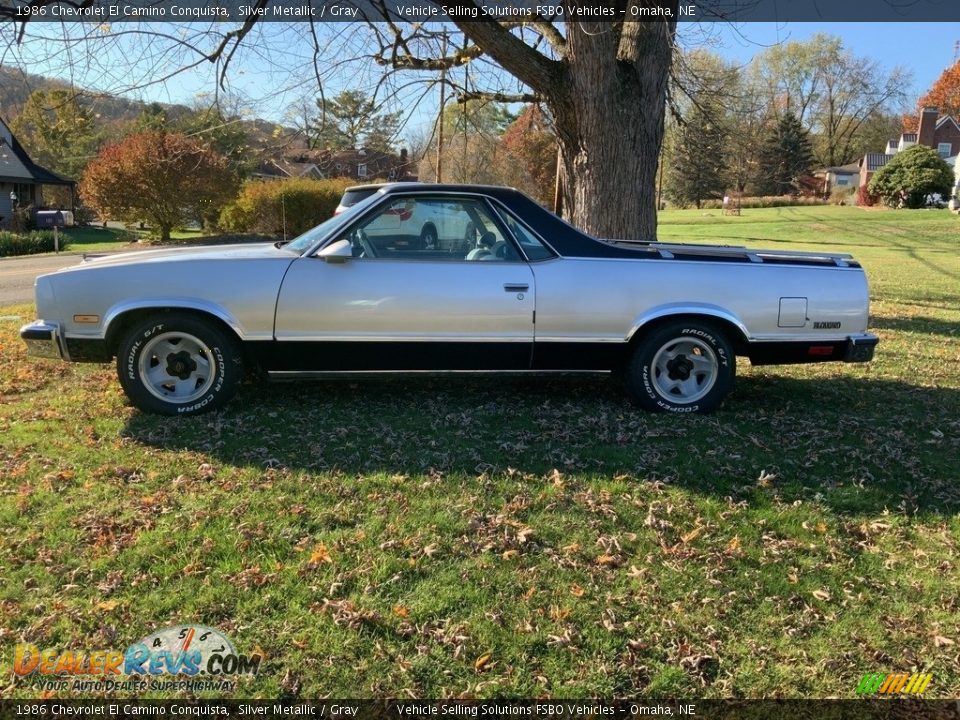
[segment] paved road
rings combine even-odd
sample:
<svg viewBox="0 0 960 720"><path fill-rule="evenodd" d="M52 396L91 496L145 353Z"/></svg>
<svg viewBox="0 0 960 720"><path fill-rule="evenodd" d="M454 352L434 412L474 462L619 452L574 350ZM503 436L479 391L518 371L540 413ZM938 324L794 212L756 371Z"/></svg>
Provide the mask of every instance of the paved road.
<svg viewBox="0 0 960 720"><path fill-rule="evenodd" d="M0 259L0 307L15 304L32 302L34 298L33 287L36 276L64 267L79 263L82 258L82 254L70 253L63 253L59 255L47 255L36 257L26 257L4 258Z"/></svg>

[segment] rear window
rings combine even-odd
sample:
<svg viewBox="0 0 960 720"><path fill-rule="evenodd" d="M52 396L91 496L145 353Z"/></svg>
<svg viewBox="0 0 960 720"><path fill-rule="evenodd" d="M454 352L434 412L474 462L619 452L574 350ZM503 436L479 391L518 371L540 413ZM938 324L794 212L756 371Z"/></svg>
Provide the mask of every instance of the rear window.
<svg viewBox="0 0 960 720"><path fill-rule="evenodd" d="M344 194L340 204L345 207L349 207L374 194L379 188L362 188L364 189L347 190Z"/></svg>

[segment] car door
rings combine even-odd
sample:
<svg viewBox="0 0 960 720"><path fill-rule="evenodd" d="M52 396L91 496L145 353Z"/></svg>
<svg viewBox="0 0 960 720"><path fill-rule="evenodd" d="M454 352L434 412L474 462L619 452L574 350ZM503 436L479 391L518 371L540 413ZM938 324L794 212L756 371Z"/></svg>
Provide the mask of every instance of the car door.
<svg viewBox="0 0 960 720"><path fill-rule="evenodd" d="M277 303L272 369L292 371L341 370L444 370L529 369L532 351L535 288L533 275L481 197L420 196L391 197L337 236L352 243L354 257L329 262L313 254L294 260L282 283ZM421 244L422 218L446 216L452 221L439 224L439 243ZM481 230L472 241L465 237L464 228L471 224Z"/></svg>

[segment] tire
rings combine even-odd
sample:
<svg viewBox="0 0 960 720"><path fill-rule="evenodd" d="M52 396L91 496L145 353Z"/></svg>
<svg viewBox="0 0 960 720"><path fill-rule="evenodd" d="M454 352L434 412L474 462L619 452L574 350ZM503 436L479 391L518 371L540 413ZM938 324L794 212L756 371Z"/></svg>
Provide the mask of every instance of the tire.
<svg viewBox="0 0 960 720"><path fill-rule="evenodd" d="M220 408L233 397L242 378L242 364L239 343L235 338L210 321L185 313L163 313L151 317L131 328L121 341L117 356L117 370L121 385L134 406L145 412L164 415L195 415Z"/></svg>
<svg viewBox="0 0 960 720"><path fill-rule="evenodd" d="M437 249L437 244L438 238L436 229L431 226L427 226L422 229L420 237L421 241L421 249Z"/></svg>
<svg viewBox="0 0 960 720"><path fill-rule="evenodd" d="M736 358L730 342L718 328L707 322L691 320L687 321L672 321L657 328L641 341L627 364L625 380L632 398L646 410L681 413L709 413L716 409L733 388Z"/></svg>

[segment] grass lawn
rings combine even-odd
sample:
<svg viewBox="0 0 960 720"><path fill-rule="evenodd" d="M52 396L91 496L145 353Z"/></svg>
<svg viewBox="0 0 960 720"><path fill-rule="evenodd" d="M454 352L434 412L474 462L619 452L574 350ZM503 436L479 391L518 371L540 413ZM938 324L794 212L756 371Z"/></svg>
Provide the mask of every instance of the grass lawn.
<svg viewBox="0 0 960 720"><path fill-rule="evenodd" d="M11 678L12 643L121 650L153 630L190 621L221 629L245 653L259 647L267 656L259 677L241 681L236 696L672 696L852 696L865 672L922 671L934 674L927 697L956 697L960 686L960 219L944 211L868 211L840 208L746 210L739 219L687 210L663 213L660 238L851 251L863 262L871 279L873 328L883 339L873 364L753 368L741 361L736 392L719 412L709 417L668 417L635 410L612 380L407 379L245 387L226 411L179 421L143 415L127 406L111 367L66 365L27 359L16 335L19 321L0 320L0 646L0 674ZM7 687L7 696L35 695L23 682ZM0 312L32 319L32 308L19 305Z"/></svg>
<svg viewBox="0 0 960 720"><path fill-rule="evenodd" d="M112 227L104 228L98 224L89 226L68 228L62 231L69 243L67 250L73 252L94 252L110 250L121 250L132 244L142 240L151 240L153 236L150 231L133 229L127 229ZM187 244L192 240L210 236L211 233L199 230L173 230L171 234L171 240Z"/></svg>

